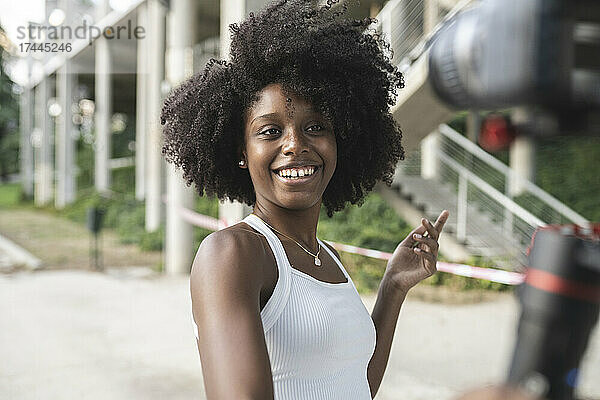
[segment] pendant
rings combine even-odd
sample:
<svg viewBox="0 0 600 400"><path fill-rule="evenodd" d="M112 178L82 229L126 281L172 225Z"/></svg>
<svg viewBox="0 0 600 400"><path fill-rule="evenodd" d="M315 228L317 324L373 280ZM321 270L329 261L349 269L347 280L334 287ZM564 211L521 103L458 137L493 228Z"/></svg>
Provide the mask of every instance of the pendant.
<svg viewBox="0 0 600 400"><path fill-rule="evenodd" d="M320 266L321 264L321 260L317 257L315 257L314 260L314 262L316 266Z"/></svg>

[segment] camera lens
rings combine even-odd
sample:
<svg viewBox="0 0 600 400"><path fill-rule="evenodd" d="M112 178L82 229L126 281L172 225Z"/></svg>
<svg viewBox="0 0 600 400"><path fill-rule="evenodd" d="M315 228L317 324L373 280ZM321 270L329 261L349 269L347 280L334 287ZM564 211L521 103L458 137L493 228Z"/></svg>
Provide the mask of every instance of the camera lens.
<svg viewBox="0 0 600 400"><path fill-rule="evenodd" d="M547 384L539 395L551 400L560 400L572 399L577 380L578 368L589 339L590 334L598 319L600 292L600 270L581 263L581 255L590 252L600 252L599 244L573 236L564 235L557 231L545 229L537 232L529 257L529 265L525 282L520 289L519 295L522 308L518 331L518 337L509 374L509 383L527 386L531 381L531 377L542 378Z"/></svg>

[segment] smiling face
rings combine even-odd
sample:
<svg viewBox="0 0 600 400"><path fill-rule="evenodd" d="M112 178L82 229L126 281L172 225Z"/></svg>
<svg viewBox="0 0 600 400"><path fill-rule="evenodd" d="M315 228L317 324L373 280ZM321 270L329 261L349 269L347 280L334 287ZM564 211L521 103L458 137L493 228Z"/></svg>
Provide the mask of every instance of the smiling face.
<svg viewBox="0 0 600 400"><path fill-rule="evenodd" d="M278 206L286 209L301 210L320 205L323 194L336 168L337 152L336 140L330 123L319 113L313 109L311 104L293 95L285 95L280 84L269 84L259 94L259 98L245 114L245 129L244 138L245 146L242 157L246 162L243 168L248 168L256 194L257 205L264 207Z"/></svg>

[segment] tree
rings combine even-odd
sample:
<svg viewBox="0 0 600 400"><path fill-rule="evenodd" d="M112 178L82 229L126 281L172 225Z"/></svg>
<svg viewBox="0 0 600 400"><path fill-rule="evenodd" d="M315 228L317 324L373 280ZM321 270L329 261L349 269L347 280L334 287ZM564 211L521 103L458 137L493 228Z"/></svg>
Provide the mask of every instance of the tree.
<svg viewBox="0 0 600 400"><path fill-rule="evenodd" d="M7 180L9 174L17 173L19 169L18 156L19 158L19 137L18 126L19 110L17 98L13 89L16 85L5 72L4 65L5 60L8 56L8 52L4 46L8 41L4 30L0 26L0 182Z"/></svg>

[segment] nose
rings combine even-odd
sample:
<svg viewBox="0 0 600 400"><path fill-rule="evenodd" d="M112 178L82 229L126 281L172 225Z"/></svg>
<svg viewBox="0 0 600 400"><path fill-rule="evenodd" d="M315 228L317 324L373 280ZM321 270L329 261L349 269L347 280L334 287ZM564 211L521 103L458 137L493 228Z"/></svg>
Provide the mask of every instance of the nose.
<svg viewBox="0 0 600 400"><path fill-rule="evenodd" d="M294 128L290 128L284 137L284 142L282 148L282 153L287 156L292 155L296 155L309 152L308 143L304 134L302 130Z"/></svg>

